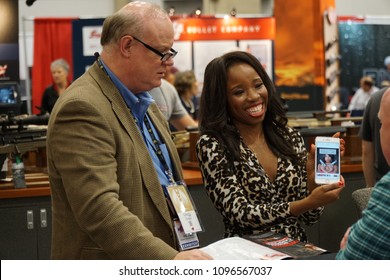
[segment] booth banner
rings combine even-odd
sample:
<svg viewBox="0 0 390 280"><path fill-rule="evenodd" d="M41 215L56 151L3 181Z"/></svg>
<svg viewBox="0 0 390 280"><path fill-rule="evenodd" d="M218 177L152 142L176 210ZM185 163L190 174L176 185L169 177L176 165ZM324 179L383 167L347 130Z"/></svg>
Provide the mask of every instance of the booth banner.
<svg viewBox="0 0 390 280"><path fill-rule="evenodd" d="M175 32L175 41L188 41L211 40L251 40L268 39L273 40L275 37L275 18L238 18L230 17L228 18L192 18L172 19Z"/></svg>
<svg viewBox="0 0 390 280"><path fill-rule="evenodd" d="M102 26L100 25L98 26L86 26L82 27L82 31L83 51L83 56L93 56L96 51L100 52L101 50L101 46L100 41L102 30Z"/></svg>
<svg viewBox="0 0 390 280"><path fill-rule="evenodd" d="M96 18L92 19L79 19L72 21L72 42L74 69L74 79L79 77L95 62L94 52L100 52L102 48L100 44L100 40L104 18Z"/></svg>
<svg viewBox="0 0 390 280"><path fill-rule="evenodd" d="M231 17L227 19L221 18L186 18L172 19L175 32L175 43L174 47L178 48L183 61L192 61L192 57L198 55L192 51L186 51L193 45L183 45L181 49L180 44L185 42L206 41L210 41L210 45L217 42L230 41L230 44L225 44L225 51L231 50L237 46L237 41L244 40L248 43L245 48L260 55L256 55L262 58L262 62L267 63L267 70L272 78L272 58L269 57L265 58L264 55L272 55L272 51L268 51L263 55L263 48L260 50L258 44L264 44L264 40L273 40L275 36L275 23L274 18L233 18ZM94 52L101 50L100 39L104 18L99 19L81 19L72 21L73 33L73 43L74 77L75 79L83 74L94 61ZM189 66L184 63L180 63L179 55L175 60L175 65L179 65L180 70L194 67L193 62ZM198 58L206 63L216 56L221 54L221 51L209 58ZM272 48L272 44L266 48ZM249 45L250 39L252 41Z"/></svg>

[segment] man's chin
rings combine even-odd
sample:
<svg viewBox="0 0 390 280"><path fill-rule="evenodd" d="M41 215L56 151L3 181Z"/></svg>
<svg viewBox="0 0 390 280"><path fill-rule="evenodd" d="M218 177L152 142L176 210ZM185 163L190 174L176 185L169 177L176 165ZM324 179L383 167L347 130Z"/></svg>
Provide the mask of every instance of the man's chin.
<svg viewBox="0 0 390 280"><path fill-rule="evenodd" d="M164 78L162 78L158 79L154 84L155 84L155 87L160 87L162 83L162 79Z"/></svg>

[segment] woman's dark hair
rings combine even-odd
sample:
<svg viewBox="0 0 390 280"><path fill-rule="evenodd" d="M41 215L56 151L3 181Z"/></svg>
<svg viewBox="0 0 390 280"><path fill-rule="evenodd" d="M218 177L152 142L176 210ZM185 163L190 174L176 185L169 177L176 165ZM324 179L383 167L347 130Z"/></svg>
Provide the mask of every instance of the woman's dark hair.
<svg viewBox="0 0 390 280"><path fill-rule="evenodd" d="M193 87L193 84L197 82L194 72L191 69L187 71L178 72L175 74L174 85L180 96L184 95L187 92Z"/></svg>
<svg viewBox="0 0 390 280"><path fill-rule="evenodd" d="M200 103L199 120L200 118L199 127L201 134L208 134L217 138L227 149L231 160L239 160L240 156L240 135L230 119L227 98L227 72L233 66L239 64L247 64L253 68L260 76L268 92L268 100L267 111L263 123L263 130L268 144L271 150L278 156L289 159L296 163L301 163L304 155L297 154L294 150L291 141L290 133L287 124L287 118L282 104L279 98L276 94L276 90L271 80L258 59L249 53L241 51L233 51L225 54L212 60L205 69L203 86Z"/></svg>

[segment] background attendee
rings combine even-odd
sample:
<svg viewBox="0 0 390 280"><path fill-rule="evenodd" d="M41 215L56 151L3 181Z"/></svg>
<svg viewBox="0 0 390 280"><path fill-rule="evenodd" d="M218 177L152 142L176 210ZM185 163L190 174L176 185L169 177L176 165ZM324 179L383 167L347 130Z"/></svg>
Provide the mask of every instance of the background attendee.
<svg viewBox="0 0 390 280"><path fill-rule="evenodd" d="M155 88L149 91L149 92L155 101L160 110L169 122L171 126L171 130L175 131L179 131L189 129L196 129L198 124L190 115L186 110L182 104L179 96L174 86L163 79L160 87Z"/></svg>
<svg viewBox="0 0 390 280"><path fill-rule="evenodd" d="M180 97L182 103L185 108L192 118L195 120L197 119L198 110L195 106L194 100L199 92L198 83L195 76L194 72L190 70L186 71L176 72L175 78L174 85Z"/></svg>
<svg viewBox="0 0 390 280"><path fill-rule="evenodd" d="M384 157L380 143L380 133L379 133L381 125L378 116L380 104L383 94L388 88L384 88L372 94L372 95L367 104L364 114L359 133L359 135L362 140L362 163L364 175L367 187L373 187L377 181L390 171L389 165Z"/></svg>
<svg viewBox="0 0 390 280"><path fill-rule="evenodd" d="M389 248L390 240L390 173L386 173L375 185L371 193L371 196L366 208L362 214L362 218L349 228L345 234L340 246L340 250L335 259L377 259L390 260L390 252ZM384 156L390 166L390 89L387 89L382 98L378 117L382 124L380 131L380 140Z"/></svg>
<svg viewBox="0 0 390 280"><path fill-rule="evenodd" d="M47 132L48 165L52 199L52 258L57 259L208 259L208 255L196 249L178 252L178 240L173 225L173 216L166 202L164 187L182 179L181 164L165 119L147 91L160 85L162 76L167 66L173 65L173 58L177 53L172 47L174 40L173 26L166 12L158 6L150 3L135 1L128 4L104 21L101 38L102 52L95 63L61 95L51 115Z"/></svg>
<svg viewBox="0 0 390 280"><path fill-rule="evenodd" d="M381 87L390 86L390 56L387 56L384 60L384 64L385 68L384 69L380 69L378 76L377 86L378 85Z"/></svg>
<svg viewBox="0 0 390 280"><path fill-rule="evenodd" d="M65 59L60 58L60 59L55 60L51 63L50 68L53 80L53 84L47 87L44 92L42 98L40 111L44 114L45 112L51 113L52 109L53 109L54 105L59 97L66 89L70 85L70 81L68 80L68 76L70 67Z"/></svg>
<svg viewBox="0 0 390 280"><path fill-rule="evenodd" d="M287 117L270 78L256 57L246 52L237 51L228 53L211 61L206 67L200 107L200 126L201 136L197 143L196 150L206 189L213 203L222 215L225 226L225 236L252 234L262 231L274 231L302 241L308 241L301 223L310 224L317 222L323 210L323 206L338 199L343 183L317 186L314 181L314 144L308 159L304 141L298 131L287 126ZM345 149L343 140L341 140L341 151Z"/></svg>
<svg viewBox="0 0 390 280"><path fill-rule="evenodd" d="M175 74L179 71L178 68L177 68L173 66L168 66L164 78L167 81L171 84L173 85L175 80Z"/></svg>
<svg viewBox="0 0 390 280"><path fill-rule="evenodd" d="M380 89L374 85L374 81L371 76L363 76L360 81L360 87L355 93L352 98L348 107L348 110L351 110L350 116L362 116L365 108L369 99L373 93Z"/></svg>

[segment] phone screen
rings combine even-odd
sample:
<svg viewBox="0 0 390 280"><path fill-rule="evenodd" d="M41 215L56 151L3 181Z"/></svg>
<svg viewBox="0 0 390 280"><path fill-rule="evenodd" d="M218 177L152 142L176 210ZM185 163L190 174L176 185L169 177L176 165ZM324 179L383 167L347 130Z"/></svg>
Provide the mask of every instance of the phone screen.
<svg viewBox="0 0 390 280"><path fill-rule="evenodd" d="M316 157L315 180L318 183L323 183L323 184L336 182L340 180L340 143L338 138L331 139L327 139L323 137L319 137L316 140Z"/></svg>

